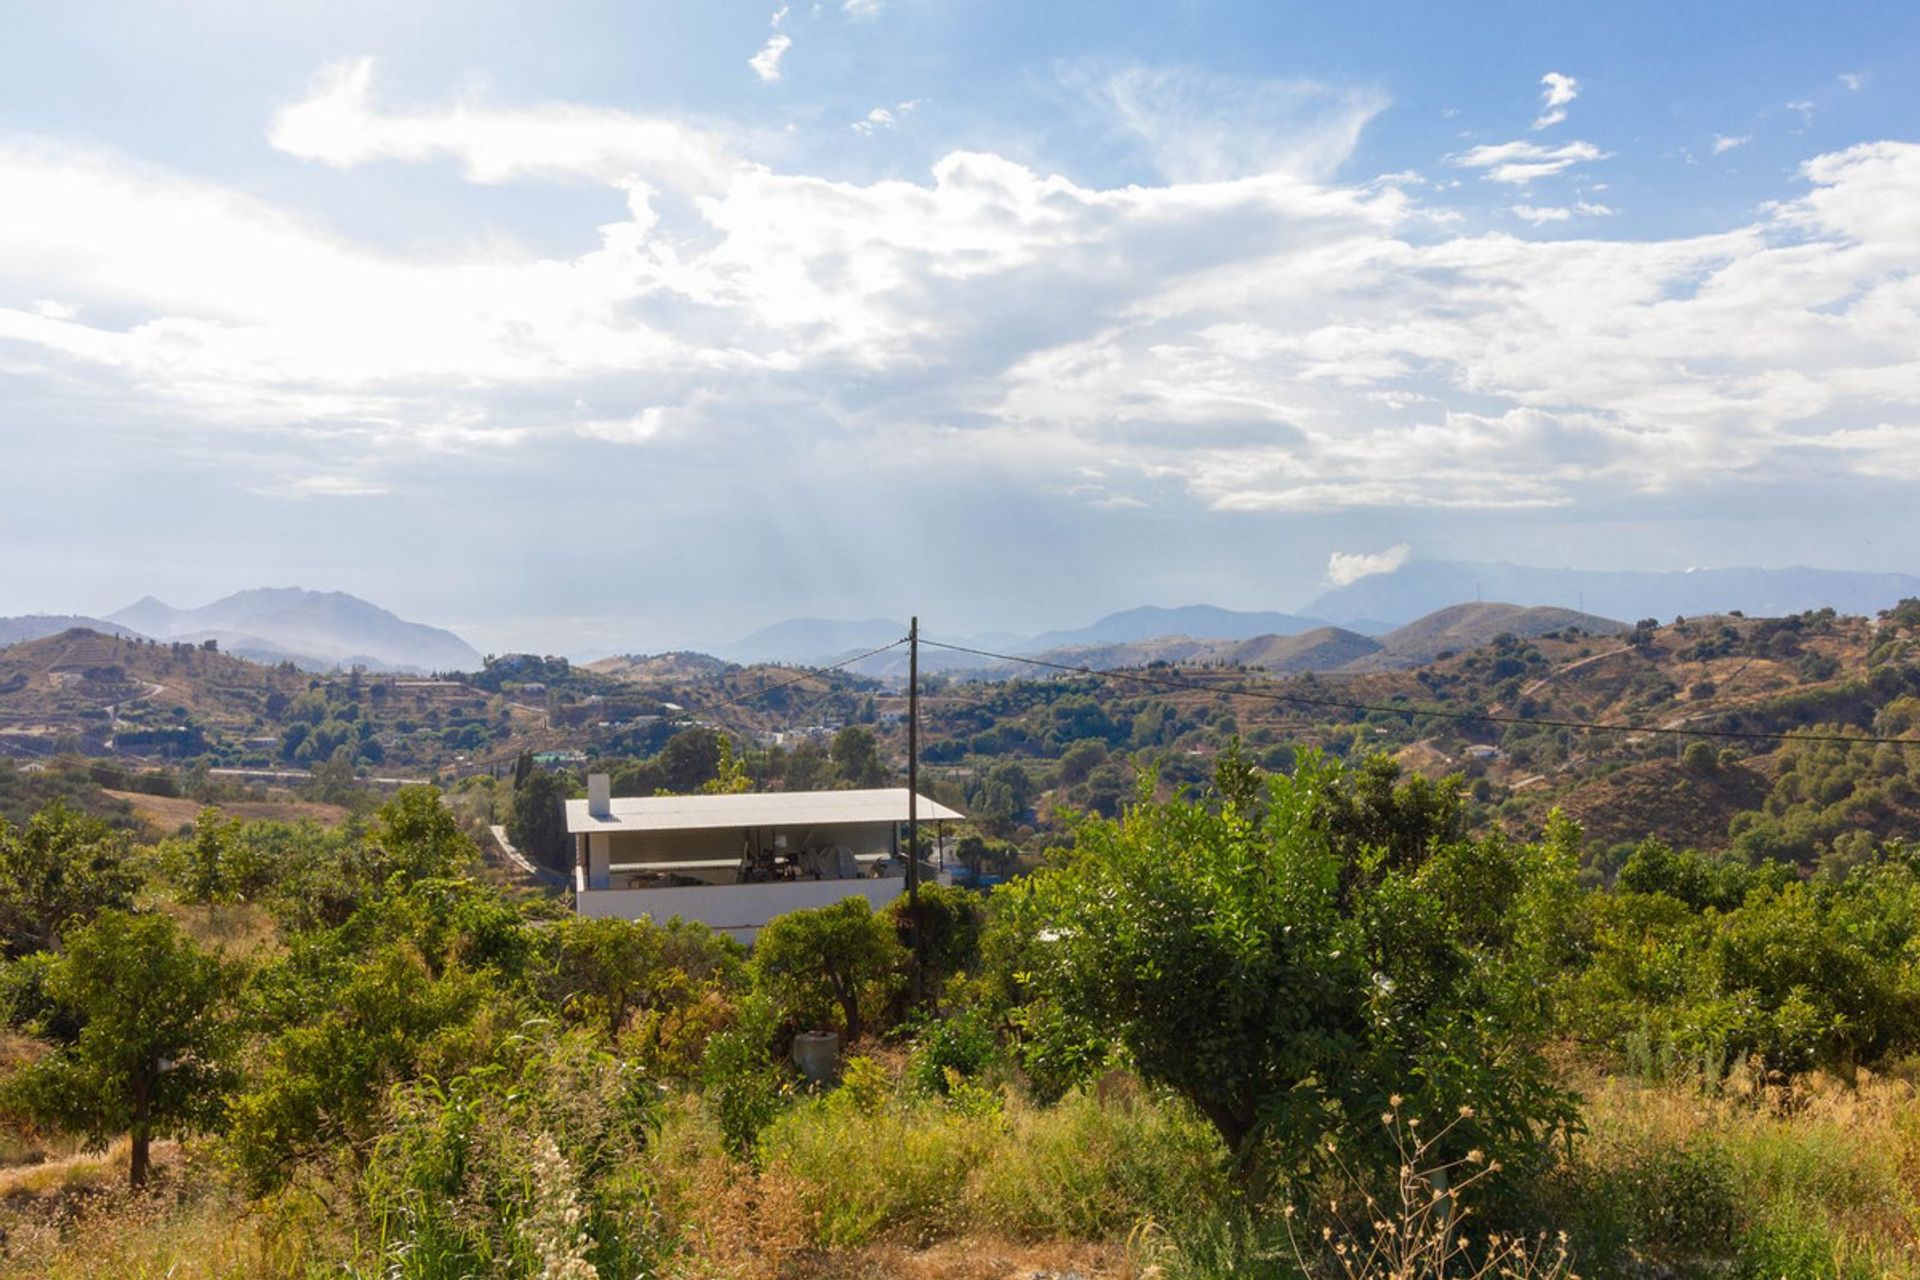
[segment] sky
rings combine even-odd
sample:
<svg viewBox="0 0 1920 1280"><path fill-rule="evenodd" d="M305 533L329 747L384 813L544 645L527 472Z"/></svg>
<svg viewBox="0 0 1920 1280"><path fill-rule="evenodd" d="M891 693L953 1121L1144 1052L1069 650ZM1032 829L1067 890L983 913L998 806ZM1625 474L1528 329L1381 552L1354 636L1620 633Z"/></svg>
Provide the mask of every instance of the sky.
<svg viewBox="0 0 1920 1280"><path fill-rule="evenodd" d="M112 611L147 593L186 607L253 585L348 590L494 651L632 652L726 640L785 617L921 616L948 634L1043 630L1144 603L1283 609L1414 556L1606 569L1789 564L1920 572L1920 7L1909 3L1336 4L824 0L820 3L179 0L71 5L0 1L0 613Z"/></svg>

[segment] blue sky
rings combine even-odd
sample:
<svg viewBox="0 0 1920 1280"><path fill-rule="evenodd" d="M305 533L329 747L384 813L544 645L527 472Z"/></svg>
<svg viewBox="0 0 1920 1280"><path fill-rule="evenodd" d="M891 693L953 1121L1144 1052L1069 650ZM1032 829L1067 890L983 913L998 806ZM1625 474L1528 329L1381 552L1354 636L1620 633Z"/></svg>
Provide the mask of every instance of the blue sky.
<svg viewBox="0 0 1920 1280"><path fill-rule="evenodd" d="M1911 5L1153 5L846 0L809 4L179 2L0 6L0 457L0 612L105 612L149 591L185 606L252 584L343 588L463 632L483 647L594 653L721 640L782 617L920 613L949 632L1048 628L1142 602L1297 607L1330 583L1413 555L1601 568L1794 563L1916 571L1920 504L1920 10Z"/></svg>

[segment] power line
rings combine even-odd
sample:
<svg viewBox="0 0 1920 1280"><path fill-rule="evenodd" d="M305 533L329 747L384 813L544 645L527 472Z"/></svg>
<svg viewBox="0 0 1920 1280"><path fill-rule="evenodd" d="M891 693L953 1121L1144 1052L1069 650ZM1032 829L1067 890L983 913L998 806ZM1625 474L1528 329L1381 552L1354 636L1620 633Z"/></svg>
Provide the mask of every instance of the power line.
<svg viewBox="0 0 1920 1280"><path fill-rule="evenodd" d="M765 686L752 692L691 709L700 713L706 713L733 706L737 706L775 691L806 682L823 673L840 669L897 648L907 643L908 637L902 636L894 641L832 663L809 668L803 673L792 679Z"/></svg>
<svg viewBox="0 0 1920 1280"><path fill-rule="evenodd" d="M972 655L1105 679L1125 679L1172 689L1212 693L1339 710L1386 713L1405 716L1621 733L1692 737L1832 742L1868 745L1920 745L1920 739L1870 736L1651 726L1530 717L1336 700L1264 690L1226 689L1202 683L1152 675L1136 671L1107 670L985 650L921 637L920 644Z"/></svg>

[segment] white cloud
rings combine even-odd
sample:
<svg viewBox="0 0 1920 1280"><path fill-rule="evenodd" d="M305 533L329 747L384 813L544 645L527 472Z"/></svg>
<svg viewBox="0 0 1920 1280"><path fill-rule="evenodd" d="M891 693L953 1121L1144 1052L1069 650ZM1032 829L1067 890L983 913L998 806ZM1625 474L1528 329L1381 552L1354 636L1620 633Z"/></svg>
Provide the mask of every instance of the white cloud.
<svg viewBox="0 0 1920 1280"><path fill-rule="evenodd" d="M1563 222L1570 219L1573 211L1565 207L1540 207L1522 204L1518 204L1510 207L1510 212L1533 225L1538 226L1555 222Z"/></svg>
<svg viewBox="0 0 1920 1280"><path fill-rule="evenodd" d="M771 14L770 25L777 30L781 27L790 13L790 6L782 5Z"/></svg>
<svg viewBox="0 0 1920 1280"><path fill-rule="evenodd" d="M1853 72L1844 72L1839 74L1838 78L1845 88L1851 91L1860 91L1864 86L1868 77L1863 73Z"/></svg>
<svg viewBox="0 0 1920 1280"><path fill-rule="evenodd" d="M885 0L843 0L842 10L849 15L858 18L868 18L877 15L885 7Z"/></svg>
<svg viewBox="0 0 1920 1280"><path fill-rule="evenodd" d="M878 106L870 110L866 116L850 125L851 130L864 136L870 136L879 131L892 129L898 126L902 119L917 109L920 104L919 100L906 100L891 108Z"/></svg>
<svg viewBox="0 0 1920 1280"><path fill-rule="evenodd" d="M770 37L762 48L747 63L763 83L770 83L781 78L781 61L794 42L789 35L782 33Z"/></svg>
<svg viewBox="0 0 1920 1280"><path fill-rule="evenodd" d="M1187 70L1131 66L1102 74L1080 69L1065 77L1124 132L1138 141L1161 174L1177 182L1215 181L1265 174L1287 174L1310 182L1328 179L1351 155L1364 129L1390 102L1384 93L1368 86L1333 86L1310 80L1260 80L1214 75Z"/></svg>
<svg viewBox="0 0 1920 1280"><path fill-rule="evenodd" d="M1533 121L1533 129L1538 130L1562 123L1567 117L1566 107L1578 97L1579 87L1577 80L1561 73L1551 71L1543 75L1540 82L1543 86L1541 114Z"/></svg>
<svg viewBox="0 0 1920 1280"><path fill-rule="evenodd" d="M1575 141L1549 147L1522 140L1481 145L1451 157L1452 162L1461 167L1481 169L1485 178L1508 185L1525 186L1539 178L1558 175L1577 164L1605 158L1606 154L1590 143Z"/></svg>
<svg viewBox="0 0 1920 1280"><path fill-rule="evenodd" d="M0 143L0 357L9 381L51 401L85 386L88 406L164 434L193 428L235 439L304 442L330 476L411 450L492 459L619 444L665 460L660 474L721 465L860 465L883 455L932 471L997 472L1065 500L1113 507L1184 500L1227 511L1305 511L1383 506L1515 509L1807 473L1890 475L1920 424L1920 146L1885 141L1814 157L1795 188L1745 222L1699 237L1614 239L1463 233L1433 219L1404 183L1314 181L1286 168L1158 184L1093 186L983 150L951 152L917 180L841 181L752 160L750 143L687 124L566 105L381 110L362 64L349 64L275 122L276 146L335 167L453 159L475 183L569 178L622 194L626 212L610 217L600 190L580 199L585 248L544 255L501 239L426 252L378 249L254 196L61 144ZM1521 143L1479 159L1480 170L1592 158ZM1605 206L1583 202L1538 206L1598 217Z"/></svg>
<svg viewBox="0 0 1920 1280"><path fill-rule="evenodd" d="M1751 141L1751 135L1730 136L1726 135L1715 135L1712 144L1712 150L1715 155L1722 154L1742 146Z"/></svg>
<svg viewBox="0 0 1920 1280"><path fill-rule="evenodd" d="M531 177L585 177L617 185L643 177L682 187L707 190L735 166L726 142L715 132L689 123L569 104L553 104L502 110L471 103L407 114L378 111L372 101L373 59L364 58L323 67L308 98L278 113L268 134L271 145L288 154L346 169L375 160L419 162L444 154L462 161L470 180L493 185Z"/></svg>
<svg viewBox="0 0 1920 1280"><path fill-rule="evenodd" d="M1329 582L1335 586L1344 586L1366 577L1395 572L1411 559L1412 549L1409 544L1401 543L1378 553L1334 552L1330 555L1327 576Z"/></svg>

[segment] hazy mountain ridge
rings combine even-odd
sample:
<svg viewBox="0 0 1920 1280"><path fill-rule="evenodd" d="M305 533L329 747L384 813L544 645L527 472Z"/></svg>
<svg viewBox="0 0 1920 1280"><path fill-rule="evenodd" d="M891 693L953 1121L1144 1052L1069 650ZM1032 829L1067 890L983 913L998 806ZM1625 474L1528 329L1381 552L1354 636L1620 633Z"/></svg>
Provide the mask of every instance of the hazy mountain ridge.
<svg viewBox="0 0 1920 1280"><path fill-rule="evenodd" d="M1784 616L1831 606L1842 614L1870 616L1908 596L1920 595L1920 576L1797 567L1778 569L1744 568L1671 571L1547 569L1493 562L1414 561L1391 573L1371 575L1322 593L1305 608L1340 625L1372 617L1403 625L1463 601L1496 600L1526 606L1556 606L1611 618L1671 621L1673 617L1741 611L1751 616Z"/></svg>
<svg viewBox="0 0 1920 1280"><path fill-rule="evenodd" d="M1627 631L1627 624L1567 609L1527 607L1495 602L1455 604L1376 638L1331 625L1292 635L1270 635L1238 640L1169 636L1121 644L1069 647L1034 655L1050 661L1102 670L1144 666L1153 662L1238 665L1286 674L1400 670L1430 663L1442 653L1475 649L1505 632L1527 638L1575 628L1600 636ZM994 669L994 675L1020 675L1019 665L1010 663Z"/></svg>
<svg viewBox="0 0 1920 1280"><path fill-rule="evenodd" d="M0 647L34 641L76 629L89 630L105 635L133 638L147 638L137 630L101 619L78 615L55 615L33 614L0 618Z"/></svg>
<svg viewBox="0 0 1920 1280"><path fill-rule="evenodd" d="M482 655L454 632L403 619L386 609L346 593L310 591L299 588L261 588L242 591L196 608L179 609L149 596L107 617L106 621L161 640L199 643L211 638L226 652L268 663L287 661L310 671L363 666L371 670L429 672L479 669Z"/></svg>
<svg viewBox="0 0 1920 1280"><path fill-rule="evenodd" d="M1210 605L1193 605L1177 607L1142 606L1106 615L1086 627L1045 632L1019 646L1019 652L1031 653L1150 640L1165 637L1186 637L1222 640L1245 640L1263 636L1300 634L1326 625L1322 619L1274 611L1238 611Z"/></svg>

